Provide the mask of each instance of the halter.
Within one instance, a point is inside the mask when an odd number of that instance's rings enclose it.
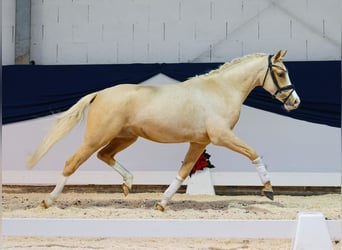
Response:
[[[289,85],[282,87],[280,87],[276,77],[275,76],[274,72],[272,71],[272,67],[276,67],[281,69],[285,71],[286,72],[283,68],[277,65],[272,64],[272,63],[271,59],[273,55],[269,55],[268,58],[268,66],[262,85],[263,88],[269,71],[271,76],[271,77],[275,86],[277,87],[277,91],[271,96],[274,98],[276,98],[277,94],[278,94],[284,91],[291,90],[292,90],[288,95],[288,96],[282,101],[284,105],[295,90],[295,88],[293,85]]]

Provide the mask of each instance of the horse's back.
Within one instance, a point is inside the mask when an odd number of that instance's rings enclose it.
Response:
[[[171,96],[173,91],[165,89],[165,87],[149,85],[125,84],[121,84],[99,91],[89,110],[90,113],[95,113],[103,119],[102,115],[118,119],[123,119],[128,122],[132,122],[147,113],[150,115],[150,119],[154,117],[158,118],[158,113],[170,105],[167,96]]]
[[[123,105],[127,106],[128,102],[132,102],[135,100],[139,99],[139,97],[147,96],[154,92],[154,86],[143,85],[131,84],[120,84],[103,90],[98,92],[98,94],[95,101],[103,103],[119,105],[119,106]]]
[[[174,102],[175,98],[176,99],[180,100],[191,97],[186,92],[186,90],[178,84],[170,84],[157,86],[153,85],[124,84],[120,84],[103,90],[99,92],[97,98],[105,102],[112,103],[120,106],[125,105],[125,107],[134,108],[141,108],[145,105],[165,105],[167,106]]]

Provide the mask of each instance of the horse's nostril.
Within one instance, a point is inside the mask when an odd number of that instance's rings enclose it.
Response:
[[[299,106],[300,102],[300,100],[299,99],[295,99],[294,104],[295,106]]]

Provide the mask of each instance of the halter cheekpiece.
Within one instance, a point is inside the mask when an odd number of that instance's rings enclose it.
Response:
[[[273,67],[277,67],[283,70],[284,70],[283,68],[277,65],[272,64],[272,63],[271,59],[273,55],[269,55],[268,58],[268,66],[262,85],[263,88],[269,71],[271,76],[271,77],[275,86],[276,86],[277,90],[272,96],[274,98],[276,98],[277,94],[278,94],[284,91],[291,90],[292,90],[288,95],[288,96],[282,101],[284,105],[292,94],[295,89],[296,88],[292,85],[288,85],[283,87],[280,87],[276,77],[272,69]]]

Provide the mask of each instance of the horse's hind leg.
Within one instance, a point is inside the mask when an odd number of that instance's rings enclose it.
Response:
[[[55,201],[58,197],[62,191],[67,181],[68,177],[64,176],[62,176],[55,187],[53,191],[49,194],[47,198],[41,202],[41,206],[44,208],[47,208],[51,206]]]
[[[163,194],[163,198],[161,202],[156,204],[156,209],[161,210],[159,211],[164,211],[166,205],[176,192],[182,184],[183,182],[187,177],[198,159],[205,149],[207,145],[205,144],[190,143],[190,147],[188,151],[181,167],[179,171],[178,170],[178,175]]]
[[[86,161],[93,153],[101,147],[101,145],[96,144],[92,144],[84,143],[83,144],[78,150],[70,159],[66,161],[62,176],[61,178],[54,189],[42,203],[41,202],[42,207],[47,208],[51,206],[55,201],[58,197],[62,191],[67,181],[68,177],[74,173],[82,163]]]
[[[97,156],[98,158],[106,163],[120,174],[123,178],[124,182],[122,188],[125,196],[127,196],[131,190],[132,188],[133,179],[133,175],[125,168],[117,162],[114,158],[115,155],[119,152],[123,150],[132,144],[137,140],[137,136],[132,136],[130,137],[121,137],[113,139],[109,144],[98,152]]]

